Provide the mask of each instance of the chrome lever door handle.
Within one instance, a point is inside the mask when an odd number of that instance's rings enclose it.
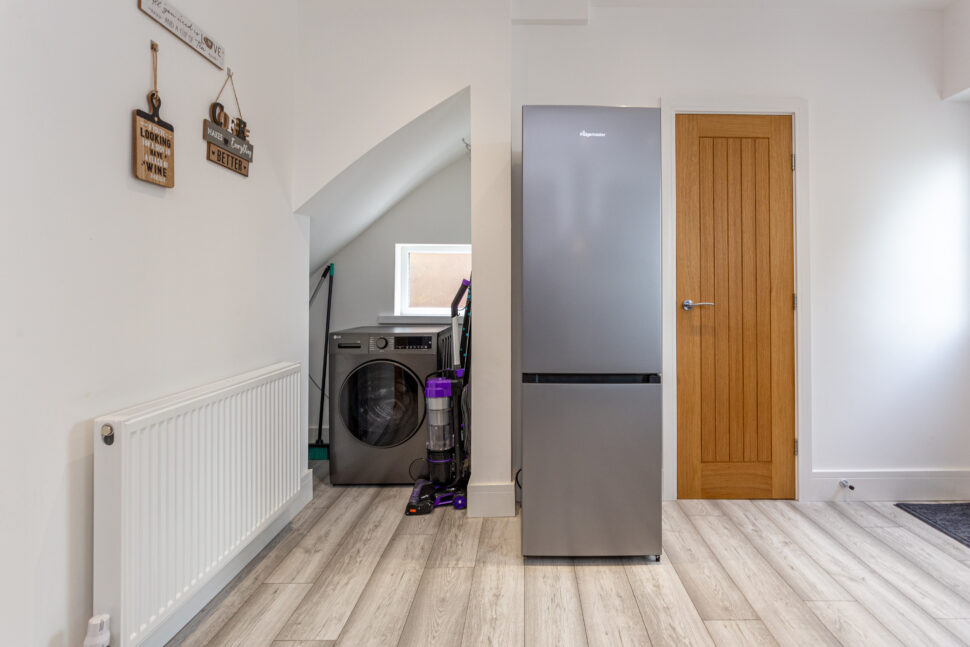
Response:
[[[694,308],[700,306],[715,306],[715,303],[711,302],[702,302],[696,303],[689,299],[685,299],[682,304],[683,309],[686,311],[690,311]]]

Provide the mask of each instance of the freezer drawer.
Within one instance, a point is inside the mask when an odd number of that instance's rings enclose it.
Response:
[[[661,384],[606,384],[540,383],[522,385],[522,538],[524,555],[560,556],[661,555]]]

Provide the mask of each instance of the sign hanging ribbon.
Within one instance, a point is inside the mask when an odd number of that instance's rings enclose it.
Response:
[[[133,172],[137,179],[167,188],[174,188],[174,126],[162,120],[160,115],[161,99],[158,90],[158,43],[151,41],[153,83],[151,91],[147,94],[148,112],[136,109],[133,112]]]

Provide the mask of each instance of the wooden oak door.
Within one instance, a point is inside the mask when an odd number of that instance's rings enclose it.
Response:
[[[795,491],[794,275],[792,120],[790,116],[684,114],[676,117],[677,271],[678,496],[682,498],[794,498]],[[685,300],[707,305],[684,309]]]

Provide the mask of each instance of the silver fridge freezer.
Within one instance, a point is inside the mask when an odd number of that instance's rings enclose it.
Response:
[[[660,109],[562,106],[527,106],[523,108],[521,398],[523,554],[556,556],[659,555],[661,551],[661,206]]]

